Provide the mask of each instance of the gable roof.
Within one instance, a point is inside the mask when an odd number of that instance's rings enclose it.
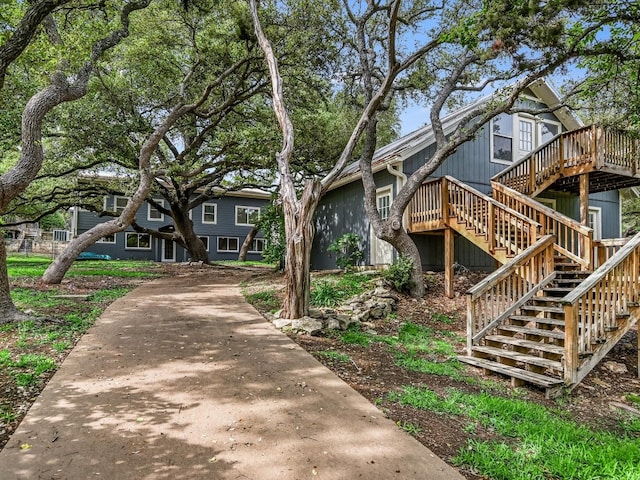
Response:
[[[384,170],[390,165],[402,162],[417,152],[426,148],[435,141],[433,129],[430,123],[382,147],[375,151],[372,162],[372,169],[374,173]],[[543,78],[532,82],[528,87],[535,96],[550,108],[557,108],[554,113],[561,122],[569,131],[583,126],[583,122],[566,106],[562,106],[562,102],[559,94],[552,85]],[[470,111],[492,98],[492,94],[481,98],[445,116],[442,121],[445,135],[451,134],[462,118]],[[339,178],[329,189],[333,189],[352,182],[360,178],[359,162],[356,161],[346,166]]]

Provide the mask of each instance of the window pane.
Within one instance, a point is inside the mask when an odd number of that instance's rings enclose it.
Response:
[[[519,150],[529,152],[533,150],[533,124],[532,122],[520,120],[519,123]]]
[[[494,159],[496,159],[508,161],[512,161],[513,157],[512,148],[512,139],[510,138],[494,135],[494,150],[493,155]]]
[[[390,197],[387,193],[385,195],[378,197],[377,201],[378,211],[380,215],[382,220],[385,220],[389,218],[390,208]]]
[[[202,242],[204,244],[205,250],[209,251],[209,237],[205,236],[202,236],[198,237]]]
[[[541,139],[542,143],[546,143],[559,134],[559,129],[560,129],[559,125],[543,122],[541,128]]]
[[[225,237],[218,237],[218,250],[221,251],[226,251],[227,249],[227,238]]]
[[[511,115],[501,114],[493,119],[493,133],[509,137],[513,136],[513,123]]]
[[[216,205],[214,204],[203,204],[203,222],[210,223],[215,223],[216,221]]]
[[[136,234],[127,233],[126,238],[126,243],[127,247],[132,248],[133,248],[137,247],[138,243],[138,239]]]
[[[121,213],[124,209],[128,201],[128,198],[124,197],[116,197],[115,200],[114,205],[116,213]]]
[[[229,246],[229,250],[232,251],[237,251],[238,249],[238,239],[236,238],[229,238],[229,242],[228,240]]]
[[[150,235],[148,234],[139,234],[138,239],[138,247],[141,248],[149,248],[150,246]]]

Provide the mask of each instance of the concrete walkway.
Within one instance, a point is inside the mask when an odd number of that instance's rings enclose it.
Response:
[[[160,279],[146,284],[112,304],[72,351],[0,454],[0,478],[8,480],[63,479],[73,480],[104,479],[245,479],[262,480],[325,479],[329,480],[384,479],[463,480],[462,476],[394,424],[365,399],[261,317],[242,297],[237,283],[242,279],[231,271],[210,270],[205,274]]]

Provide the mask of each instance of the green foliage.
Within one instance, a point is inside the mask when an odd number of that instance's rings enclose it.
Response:
[[[634,404],[639,405],[640,405],[640,395],[638,394],[633,393],[629,393],[624,396],[624,397],[626,400]]]
[[[258,228],[262,231],[267,241],[262,256],[266,262],[278,265],[282,267],[284,262],[286,247],[286,243],[284,223],[284,217],[281,205],[277,203],[275,197],[268,206],[262,208],[261,216],[257,224]]]
[[[315,352],[317,356],[318,355],[332,361],[345,363],[351,361],[351,359],[348,355],[341,352],[336,351],[332,350],[327,350],[323,351]]]
[[[386,281],[398,292],[408,292],[413,286],[413,282],[411,278],[413,270],[413,261],[410,257],[404,256],[400,256],[388,269],[384,271],[383,276]]]
[[[405,387],[402,392],[389,394],[389,400],[442,414],[462,417],[510,441],[506,442],[499,438],[488,441],[472,440],[461,449],[455,461],[472,469],[481,475],[500,480],[593,479],[632,479],[640,477],[640,439],[594,430],[566,419],[563,412],[548,409],[541,405],[521,400],[501,398],[489,393],[469,394],[452,389],[444,396],[426,388]]]
[[[310,302],[313,306],[329,307],[338,305],[341,302],[353,296],[363,293],[369,285],[370,279],[365,276],[351,273],[327,276],[322,279],[314,280],[311,285]]]
[[[245,295],[246,300],[251,304],[255,306],[258,310],[273,311],[279,309],[281,304],[275,290],[266,290]]]
[[[66,228],[67,222],[64,216],[61,212],[57,212],[52,214],[46,215],[39,220],[39,225],[43,230],[48,231],[55,229],[62,229]]]
[[[328,248],[328,251],[336,253],[336,263],[340,269],[348,270],[355,266],[363,257],[364,253],[360,245],[360,237],[354,233],[347,233],[332,242]]]
[[[350,328],[350,329],[340,334],[341,341],[347,344],[354,344],[362,346],[367,347],[371,344],[372,340],[372,336],[362,331],[358,328]]]
[[[421,432],[423,430],[418,426],[416,425],[411,422],[403,421],[398,421],[397,424],[401,429],[408,433],[412,435],[415,435]]]

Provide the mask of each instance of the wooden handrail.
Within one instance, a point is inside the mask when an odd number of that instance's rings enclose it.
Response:
[[[580,356],[592,354],[596,351],[598,344],[606,341],[612,332],[620,328],[619,322],[623,321],[630,308],[635,307],[640,299],[640,232],[630,240],[583,282],[561,300],[565,314],[565,381],[572,384],[580,380]]]
[[[494,209],[495,207],[506,210],[511,210],[510,213],[520,220],[533,226],[540,227],[541,224],[521,213],[515,210],[509,208],[495,199],[489,196],[450,176],[444,176],[448,181],[480,197],[485,201],[494,205]]]
[[[515,190],[493,181],[492,186],[496,200],[525,215],[538,221],[542,226],[542,234],[552,234],[556,236],[556,249],[559,253],[580,264],[583,269],[590,270],[593,266],[593,229],[583,225],[575,220],[554,210]]]
[[[545,285],[555,278],[554,265],[554,246],[555,238],[551,235],[546,235],[486,278],[467,292],[467,349],[470,356],[473,344],[493,328],[514,312],[522,305],[529,300]]]

